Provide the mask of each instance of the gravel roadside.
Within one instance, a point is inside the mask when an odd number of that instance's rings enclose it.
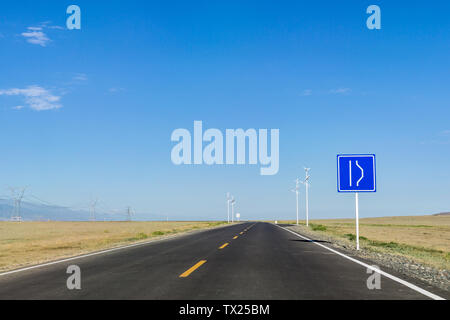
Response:
[[[366,248],[362,248],[357,252],[355,244],[347,240],[335,237],[319,232],[312,231],[312,230],[301,225],[282,225],[286,228],[299,233],[311,239],[325,241],[329,242],[329,245],[347,253],[352,256],[372,261],[377,265],[387,267],[401,274],[421,280],[431,285],[446,291],[450,293],[450,274],[449,270],[440,270],[420,263],[404,256],[384,252],[380,252]]]

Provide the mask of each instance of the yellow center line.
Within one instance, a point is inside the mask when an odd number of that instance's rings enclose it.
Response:
[[[236,236],[232,239],[237,239],[239,237],[237,236]]]
[[[219,249],[222,249],[226,247],[229,243],[227,243],[223,244],[220,248],[219,246]]]
[[[178,277],[182,278],[187,277],[193,272],[206,262],[206,260],[202,260],[195,264],[194,266],[187,270]]]

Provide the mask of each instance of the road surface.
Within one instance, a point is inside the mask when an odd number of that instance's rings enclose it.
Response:
[[[18,272],[0,275],[0,299],[198,299],[255,299],[259,300],[302,299],[429,299],[430,297],[381,275],[381,289],[368,290],[366,281],[369,276],[365,267],[270,223],[258,222],[249,222],[180,236],[169,239],[61,262]],[[81,290],[68,290],[66,283],[69,276],[66,272],[69,265],[78,265],[81,271]],[[431,290],[419,283],[420,288]]]

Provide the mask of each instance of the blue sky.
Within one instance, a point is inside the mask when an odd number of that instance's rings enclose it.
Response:
[[[311,166],[310,213],[313,218],[354,217],[354,196],[336,193],[336,153],[373,153],[377,155],[377,193],[360,195],[360,216],[412,215],[450,211],[450,60],[449,1],[392,1],[171,1],[18,1],[0,5],[0,144],[0,195],[8,195],[7,186],[28,186],[27,192],[51,203],[72,206],[89,203],[90,197],[99,197],[103,210],[124,210],[129,204],[144,218],[168,217],[175,219],[223,219],[226,215],[225,193],[230,190],[237,199],[237,209],[245,219],[295,218],[294,178],[304,176],[303,166]],[[260,176],[258,166],[174,166],[170,159],[172,130],[179,128],[192,129],[194,120],[202,120],[205,128],[257,128],[280,129],[280,170],[276,176]],[[381,7],[382,30],[368,30],[366,8],[373,3]],[[72,4],[81,6],[82,30],[68,30],[66,8]]]

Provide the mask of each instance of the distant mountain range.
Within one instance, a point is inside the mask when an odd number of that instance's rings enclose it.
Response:
[[[79,210],[67,207],[54,205],[48,205],[23,201],[21,202],[21,216],[23,221],[46,221],[50,220],[55,221],[90,221],[90,214],[88,210],[79,209]],[[97,210],[95,215],[96,221],[123,221],[127,219],[126,210],[124,207],[123,211],[116,211],[108,212]],[[8,221],[12,218],[14,210],[14,200],[8,199],[0,198],[0,221]],[[132,220],[137,221],[144,221],[155,220],[157,221],[166,220],[166,216],[155,214],[148,213],[144,214],[133,214]],[[174,219],[177,217],[171,217]]]
[[[49,220],[58,221],[90,221],[90,213],[86,210],[77,210],[61,206],[57,206],[38,204],[22,201],[21,210],[21,216],[24,221],[45,221]],[[14,204],[13,200],[5,199],[0,198],[0,221],[9,221],[13,215],[14,209]],[[116,214],[100,212],[96,212],[96,220],[98,221],[109,220],[122,221],[126,219],[125,210],[123,214]],[[161,215],[146,215],[140,217],[134,216],[132,220],[166,220]],[[450,215],[450,212],[443,212],[441,213],[433,214],[433,216],[445,216]],[[170,217],[173,219],[177,218],[179,219],[182,217]]]
[[[434,214],[434,216],[443,216],[450,215],[450,212],[444,212],[440,213]]]
[[[21,216],[24,221],[28,221],[32,220],[36,221],[43,220],[74,221],[84,221],[89,220],[90,216],[89,211],[75,210],[65,207],[36,204],[22,201],[21,208]],[[10,220],[14,211],[14,203],[12,200],[4,199],[0,199],[0,221]],[[111,216],[103,213],[96,213],[96,220],[102,220],[106,218],[111,219]]]

